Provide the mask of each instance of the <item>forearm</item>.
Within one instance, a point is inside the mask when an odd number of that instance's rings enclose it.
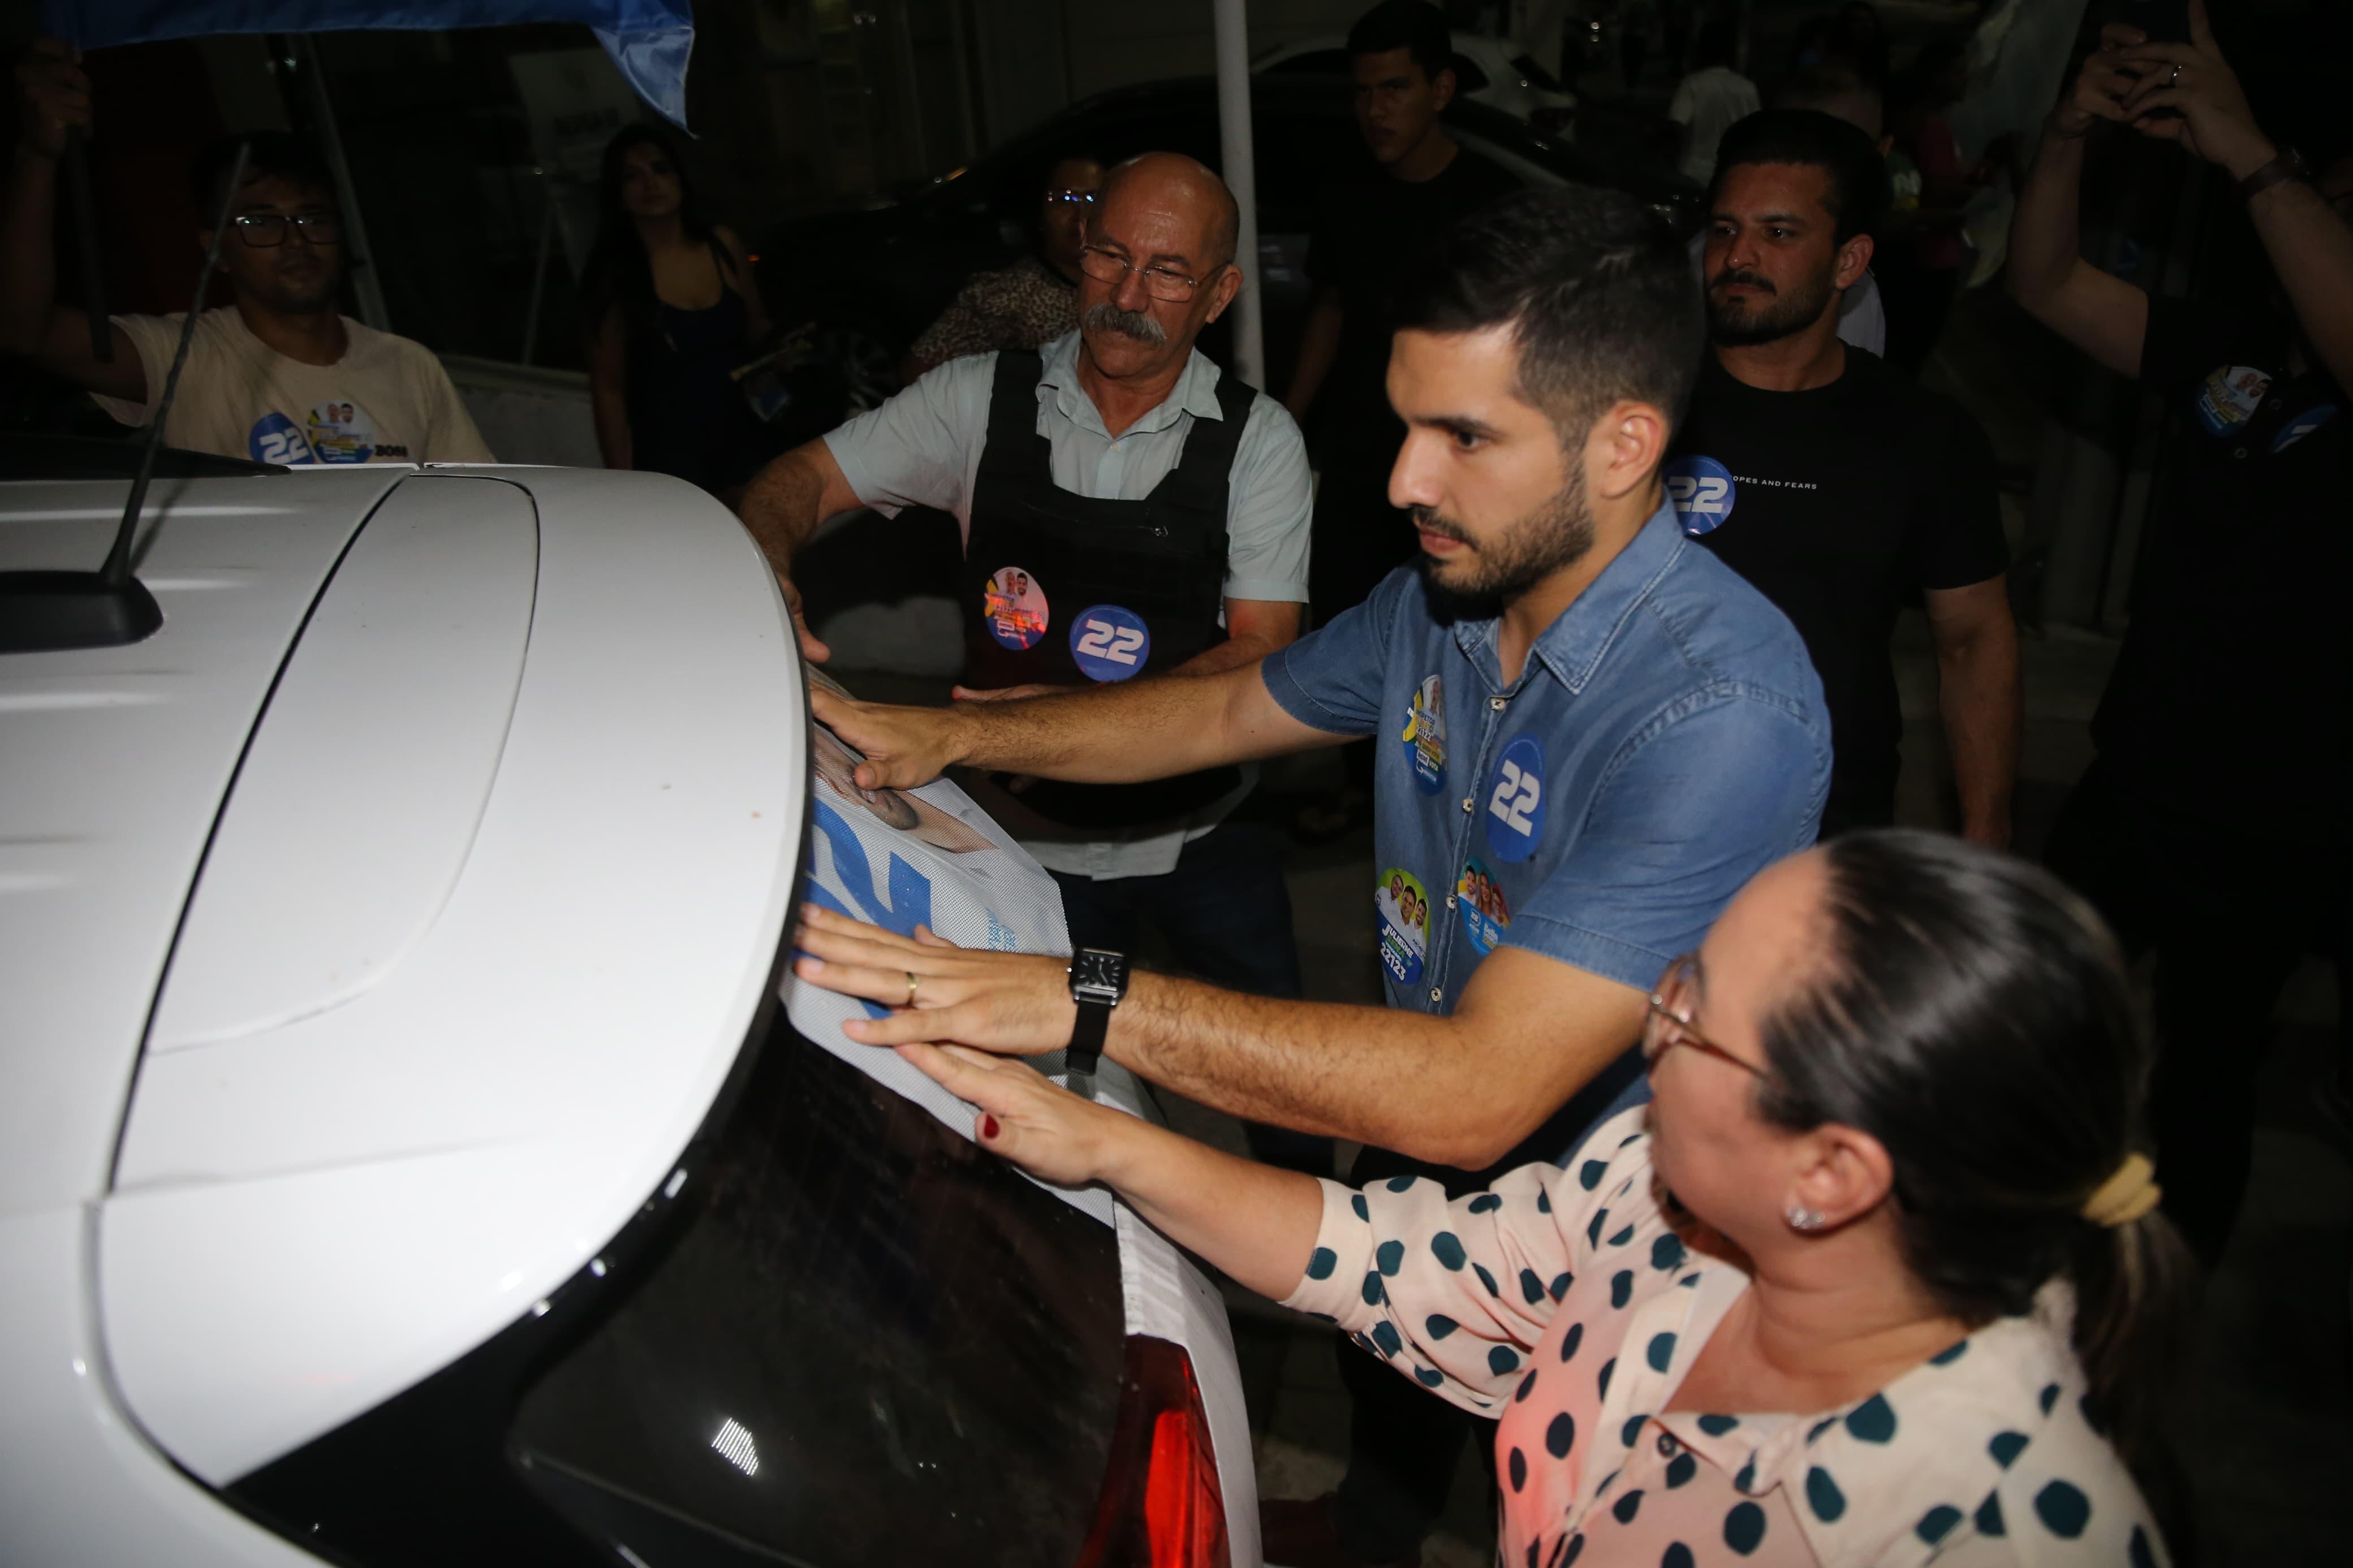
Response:
[[[1317,396],[1335,356],[1343,321],[1342,307],[1329,300],[1318,299],[1303,328],[1297,363],[1284,405],[1295,419],[1303,418]]]
[[[2336,215],[2317,190],[2302,180],[2286,180],[2256,195],[2248,205],[2249,213],[2307,339],[2340,386],[2353,386],[2353,229]]]
[[[2080,258],[2079,211],[2084,141],[2046,124],[2033,163],[2018,197],[2010,242],[2009,270],[2011,293],[2031,312],[2036,313],[2067,279]]]
[[[1251,1290],[1278,1301],[1293,1292],[1303,1278],[1320,1227],[1323,1204],[1320,1185],[1314,1177],[1238,1158],[1145,1122],[1124,1130],[1103,1163],[1103,1177],[1145,1220],[1173,1241],[1201,1257]]]
[[[1138,973],[1111,1022],[1106,1053],[1152,1082],[1236,1116],[1372,1145],[1470,1170],[1490,1163],[1531,1131],[1555,1107],[1528,1093],[1520,1077],[1490,1060],[1478,1041],[1453,1020],[1395,1009],[1258,997],[1160,973]]]
[[[37,354],[46,339],[55,297],[55,267],[52,241],[58,162],[20,144],[10,156],[5,206],[5,223],[0,223],[0,350],[19,354]]]
[[[793,558],[821,521],[826,476],[803,447],[778,457],[754,476],[741,502],[740,514],[746,528],[779,574],[788,574]]]
[[[2021,737],[2021,710],[2019,651],[2014,631],[2005,626],[2006,636],[1989,632],[1939,654],[1939,704],[1961,808],[1963,835],[1978,843],[2007,847],[2011,833],[2011,807]]]
[[[1271,732],[1261,734],[1235,715],[1249,685],[1263,686],[1254,661],[1225,670],[1195,670],[1025,700],[957,705],[949,711],[953,728],[950,761],[984,770],[1015,772],[1073,783],[1105,784],[1146,782],[1297,749]]]

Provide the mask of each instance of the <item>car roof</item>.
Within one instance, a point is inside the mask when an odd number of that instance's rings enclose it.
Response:
[[[103,1190],[141,1037],[189,889],[252,725],[322,583],[370,510],[409,470],[391,466],[329,473],[158,482],[148,508],[138,574],[165,611],[164,629],[132,647],[0,655],[0,1215],[88,1199]],[[105,556],[128,487],[115,482],[37,480],[0,484],[0,570],[90,568]]]

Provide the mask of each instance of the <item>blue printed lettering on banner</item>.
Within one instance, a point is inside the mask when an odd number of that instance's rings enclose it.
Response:
[[[1545,766],[1542,745],[1535,735],[1523,734],[1509,742],[1499,757],[1487,791],[1485,833],[1488,846],[1498,858],[1508,862],[1521,862],[1533,856],[1542,833],[1546,812]]]
[[[1148,658],[1151,646],[1148,627],[1139,616],[1117,605],[1099,605],[1082,611],[1072,621],[1070,635],[1071,652],[1080,670],[1091,679],[1106,683],[1125,680],[1139,673]]]
[[[1684,532],[1694,538],[1710,532],[1730,520],[1736,498],[1733,479],[1728,469],[1715,459],[1703,456],[1685,456],[1670,460],[1664,470],[1667,490]]]
[[[2269,449],[2271,453],[2276,455],[2327,424],[2337,416],[2338,410],[2335,404],[2322,404],[2306,411],[2288,421],[2273,441]]]
[[[248,447],[251,460],[283,465],[305,465],[316,463],[317,459],[304,432],[284,415],[272,411],[256,422],[249,431]]]
[[[851,919],[873,923],[912,941],[916,928],[932,924],[932,882],[894,851],[890,855],[887,871],[888,905],[878,897],[867,852],[848,822],[822,799],[813,802],[815,826],[829,845],[834,873],[849,898],[847,902],[832,894],[813,873],[804,876],[803,895],[821,907]],[[860,1004],[871,1017],[886,1016],[890,1009],[868,1001]]]

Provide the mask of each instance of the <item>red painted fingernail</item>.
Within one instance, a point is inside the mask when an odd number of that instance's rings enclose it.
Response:
[[[984,1113],[979,1125],[980,1136],[985,1140],[992,1140],[998,1136],[1000,1130],[997,1121],[992,1114]]]

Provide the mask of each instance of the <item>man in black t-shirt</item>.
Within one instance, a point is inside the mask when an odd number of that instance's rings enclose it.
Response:
[[[2221,1255],[2247,1183],[2258,1073],[2277,995],[2308,952],[2337,959],[2341,996],[2353,872],[2353,621],[2339,602],[2353,568],[2353,155],[2314,174],[2297,154],[2264,134],[2194,0],[2189,43],[2159,43],[2114,24],[2051,119],[2020,201],[2010,249],[2011,289],[2024,307],[2105,366],[2161,394],[2170,416],[2166,466],[2134,574],[2130,626],[2092,730],[2097,755],[2055,824],[2046,858],[2099,907],[2132,954],[2153,949],[2158,1059],[2151,1108],[2165,1208],[2210,1265]],[[2159,300],[2081,259],[2077,217],[2084,140],[2101,119],[2180,144],[2229,176],[2275,274],[2223,300]],[[2340,1004],[2337,1073],[2317,1090],[2322,1110],[2353,1134],[2353,1056]]]
[[[1454,142],[1440,118],[1455,92],[1451,35],[1441,12],[1425,0],[1384,0],[1359,18],[1347,37],[1357,122],[1370,157],[1334,174],[1325,188],[1310,236],[1304,269],[1316,289],[1285,405],[1309,435],[1319,477],[1310,563],[1310,607],[1319,625],[1362,601],[1389,572],[1415,556],[1419,547],[1409,516],[1388,500],[1388,478],[1406,433],[1386,398],[1393,287],[1419,250],[1460,218],[1521,187],[1518,179]],[[1342,749],[1345,785],[1340,797],[1303,814],[1297,827],[1311,840],[1333,837],[1370,812],[1373,744],[1359,741]]]
[[[1311,562],[1311,600],[1319,622],[1356,603],[1417,549],[1409,515],[1388,505],[1387,481],[1405,432],[1386,399],[1393,285],[1421,248],[1460,218],[1520,186],[1515,177],[1456,143],[1439,117],[1455,92],[1450,36],[1441,13],[1424,0],[1387,0],[1359,19],[1347,38],[1356,116],[1370,158],[1336,174],[1325,189],[1310,237],[1304,269],[1317,289],[1285,405],[1305,426],[1313,413],[1321,477]]]
[[[1918,595],[1936,644],[1941,708],[1967,837],[1999,847],[2008,843],[2020,722],[2017,639],[2005,593],[2006,553],[1990,446],[1973,420],[1951,399],[1931,394],[1836,335],[1841,297],[1866,273],[1871,226],[1884,202],[1884,170],[1867,134],[1816,110],[1774,110],[1736,122],[1719,146],[1704,263],[1712,346],[1665,474],[1685,530],[1760,589],[1799,628],[1822,681],[1832,726],[1834,769],[1821,834],[1893,822],[1902,722],[1890,645],[1899,610]]]

